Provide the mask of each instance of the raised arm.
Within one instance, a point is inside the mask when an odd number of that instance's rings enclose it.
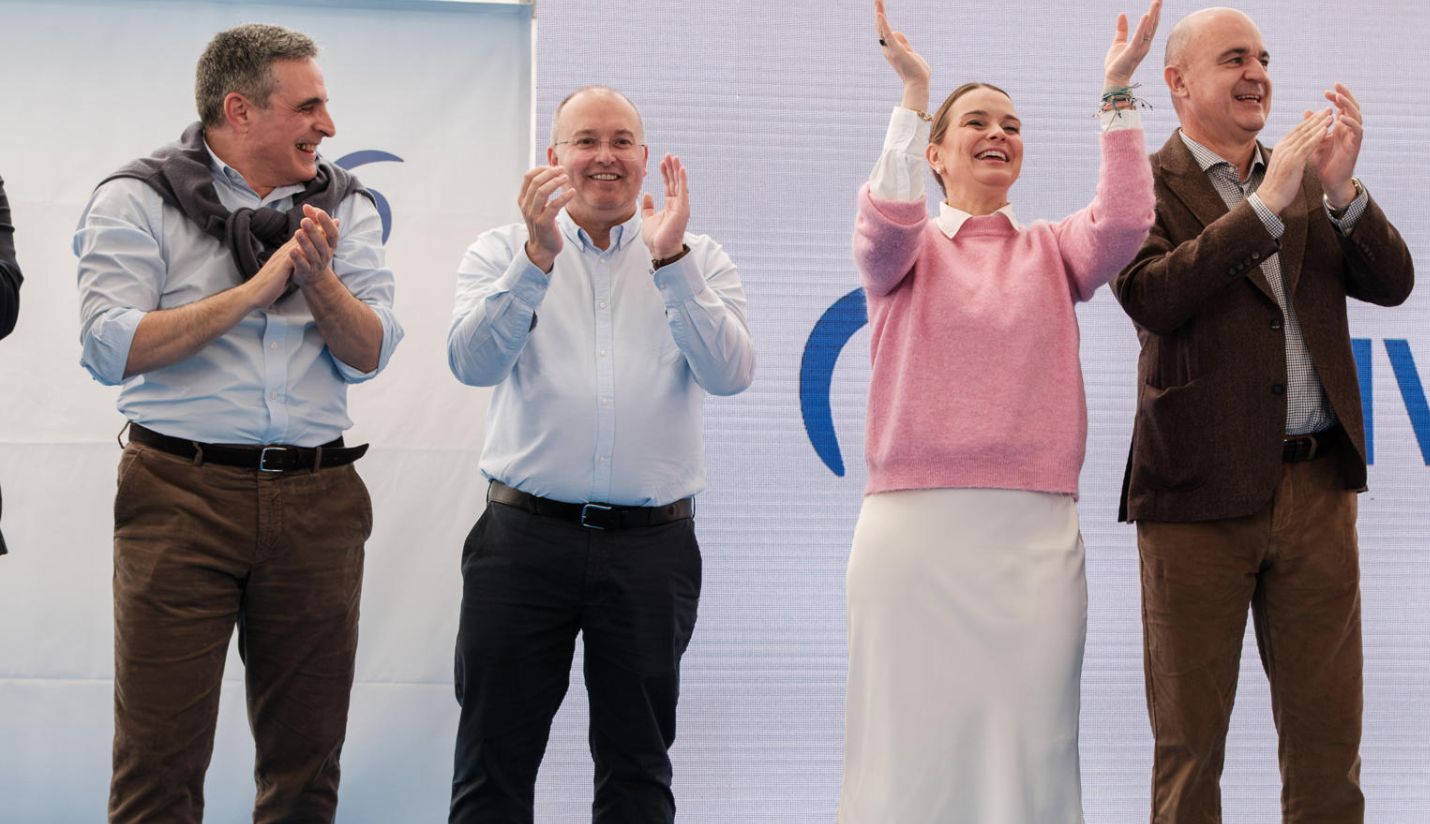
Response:
[[[882,53],[900,79],[903,90],[899,106],[892,113],[882,152],[872,171],[868,184],[859,194],[853,251],[863,286],[873,294],[885,294],[896,288],[912,269],[921,248],[921,237],[927,221],[924,186],[929,129],[929,96],[930,68],[902,32],[891,29],[882,0],[875,0],[876,30]]]
[[[1295,126],[1276,146],[1258,191],[1211,223],[1196,236],[1174,245],[1161,225],[1162,216],[1131,264],[1112,281],[1112,289],[1131,320],[1154,334],[1170,334],[1196,316],[1207,301],[1229,285],[1259,270],[1262,260],[1278,251],[1280,232],[1285,228],[1277,215],[1291,204],[1299,191],[1305,167],[1329,123],[1329,113],[1323,110]]]
[[[642,200],[642,235],[654,261],[663,264],[654,271],[654,282],[663,296],[669,328],[697,383],[713,395],[732,395],[747,389],[753,379],[754,350],[746,316],[746,301],[736,269],[722,250],[712,242],[702,243],[698,253],[685,241],[690,208],[687,174],[679,158],[668,153],[659,164],[664,184],[663,209],[655,211],[653,195],[646,193]]]
[[[1153,182],[1140,120],[1130,86],[1135,71],[1150,50],[1160,16],[1161,0],[1154,0],[1129,39],[1127,15],[1118,15],[1113,41],[1105,59],[1104,71],[1101,151],[1102,155],[1097,192],[1091,204],[1055,226],[1074,298],[1085,301],[1129,263],[1146,238],[1155,218]]]
[[[458,272],[456,302],[448,339],[449,368],[462,384],[492,387],[506,378],[523,349],[534,322],[535,313],[546,292],[550,273],[564,244],[555,218],[574,195],[565,171],[559,166],[538,166],[525,174],[517,202],[527,228],[514,240],[522,245],[513,247],[513,237],[499,231],[486,232],[468,249]]]

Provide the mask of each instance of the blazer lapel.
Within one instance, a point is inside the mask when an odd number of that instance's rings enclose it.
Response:
[[[1192,213],[1204,228],[1227,214],[1228,210],[1222,199],[1181,138],[1179,130],[1174,130],[1173,134],[1157,155],[1164,174],[1162,180],[1167,187]],[[1276,297],[1259,266],[1246,277],[1269,299],[1275,304]],[[1301,229],[1304,241],[1304,222]]]

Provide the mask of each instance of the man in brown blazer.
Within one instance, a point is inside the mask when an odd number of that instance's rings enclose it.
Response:
[[[1267,53],[1255,23],[1234,9],[1206,9],[1181,20],[1169,38],[1164,76],[1182,127],[1152,158],[1157,198],[1157,223],[1135,261],[1112,283],[1115,294],[1136,325],[1141,343],[1138,406],[1120,516],[1136,523],[1141,562],[1146,684],[1155,743],[1152,796],[1153,824],[1221,822],[1219,781],[1249,605],[1279,733],[1285,822],[1363,822],[1364,800],[1358,781],[1362,698],[1356,497],[1367,481],[1362,411],[1347,322],[1346,297],[1392,306],[1407,299],[1413,284],[1413,264],[1403,240],[1353,174],[1363,134],[1359,104],[1340,83],[1325,94],[1332,107],[1306,117],[1270,152],[1256,141],[1269,111],[1271,89]]]

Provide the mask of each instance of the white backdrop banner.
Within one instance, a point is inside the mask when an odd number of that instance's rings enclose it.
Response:
[[[444,346],[455,263],[479,230],[515,219],[514,195],[529,158],[530,10],[441,3],[2,2],[0,6],[0,167],[15,209],[26,282],[20,329],[0,346],[0,480],[6,491],[5,533],[15,554],[0,561],[0,822],[94,822],[104,809],[111,724],[110,517],[115,461],[113,395],[80,370],[70,230],[95,180],[124,161],[172,138],[190,118],[191,65],[212,31],[254,18],[291,25],[317,36],[340,133],[325,145],[332,158],[364,152],[358,174],[393,205],[389,258],[399,278],[398,311],[409,333],[386,374],[353,392],[354,439],[375,444],[360,468],[375,494],[377,524],[369,549],[359,664],[340,809],[341,822],[438,822],[446,809],[455,718],[450,665],[459,593],[458,548],[482,501],[476,468],[486,394],[460,387],[446,371]],[[855,193],[877,155],[899,84],[880,57],[867,0],[691,3],[668,0],[542,0],[536,128],[539,155],[555,102],[578,85],[603,82],[625,90],[644,112],[652,156],[678,152],[690,167],[694,230],[718,238],[743,272],[760,359],[755,386],[745,395],[706,402],[709,481],[697,522],[706,560],[700,623],[684,663],[675,788],[683,822],[830,822],[840,775],[845,667],[844,568],[864,480],[862,442],[868,342],[849,252]],[[1374,446],[1370,493],[1360,498],[1367,690],[1363,775],[1371,822],[1417,824],[1430,819],[1430,419],[1421,376],[1430,366],[1430,297],[1423,288],[1401,308],[1351,307]],[[1134,531],[1114,521],[1134,404],[1136,337],[1116,303],[1105,292],[1080,310],[1091,425],[1081,507],[1091,600],[1081,728],[1087,820],[1120,824],[1146,820],[1151,751],[1143,689]],[[985,5],[889,0],[890,13],[933,64],[936,98],[966,80],[987,80],[1010,90],[1026,126],[1026,161],[1014,198],[1021,220],[1061,217],[1090,199],[1096,178],[1095,104],[1113,19],[1126,0],[1029,0],[990,16]],[[1368,115],[1359,175],[1407,238],[1422,269],[1430,260],[1427,58],[1430,9],[1396,0],[1345,3],[1253,0],[1242,5],[1265,30],[1277,92],[1267,138],[1276,139],[1337,79],[1355,89]],[[1280,821],[1270,700],[1254,649],[1248,645],[1224,778],[1226,819],[1255,824]],[[578,660],[572,690],[557,720],[538,788],[539,822],[589,821],[592,779]],[[233,660],[209,785],[211,822],[247,821],[252,757]],[[1196,6],[1169,2],[1154,53],[1141,72],[1150,146],[1160,146],[1175,126],[1156,62],[1171,23]]]
[[[516,219],[515,194],[530,154],[532,9],[526,5],[441,2],[313,2],[301,3],[0,1],[0,167],[14,211],[24,283],[20,326],[0,347],[0,479],[5,499],[3,528],[12,553],[0,560],[0,820],[9,824],[89,824],[105,817],[112,724],[111,514],[121,418],[114,408],[115,390],[95,384],[79,365],[75,258],[68,249],[76,220],[96,182],[119,165],[173,139],[195,117],[192,91],[194,62],[214,32],[244,22],[276,22],[316,38],[338,133],[321,148],[382,196],[390,212],[387,260],[397,275],[397,312],[408,333],[383,376],[351,392],[352,441],[374,444],[359,468],[375,497],[375,527],[368,549],[357,678],[344,763],[340,820],[379,823],[445,820],[456,717],[451,658],[460,593],[458,551],[485,495],[477,470],[487,393],[460,386],[446,368],[445,336],[452,305],[455,269],[467,244],[483,229]],[[216,748],[207,786],[209,822],[251,821],[252,747],[244,713],[241,663],[229,657]]]

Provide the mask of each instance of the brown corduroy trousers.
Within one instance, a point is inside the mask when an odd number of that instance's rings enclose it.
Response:
[[[200,822],[203,814],[203,782],[212,752],[221,681],[230,637],[236,625],[245,671],[248,713],[256,745],[254,822],[332,822],[336,811],[340,752],[344,738],[354,663],[365,540],[371,530],[371,506],[366,489],[352,466],[273,473],[193,462],[131,442],[122,455],[115,503],[114,590],[115,646],[115,728],[109,817],[116,824]]]
[[[1355,492],[1343,488],[1333,453],[1308,462],[1287,464],[1269,507],[1243,518],[1193,523],[1138,522],[1147,697],[1154,739],[1151,821],[1155,824],[1217,824],[1222,821],[1219,782],[1224,763],[1226,735],[1235,695],[1248,606],[1252,614],[1259,652],[1271,689],[1273,716],[1279,740],[1283,819],[1287,824],[1360,824],[1364,818],[1364,799],[1359,783],[1362,700],[1362,656]]]

